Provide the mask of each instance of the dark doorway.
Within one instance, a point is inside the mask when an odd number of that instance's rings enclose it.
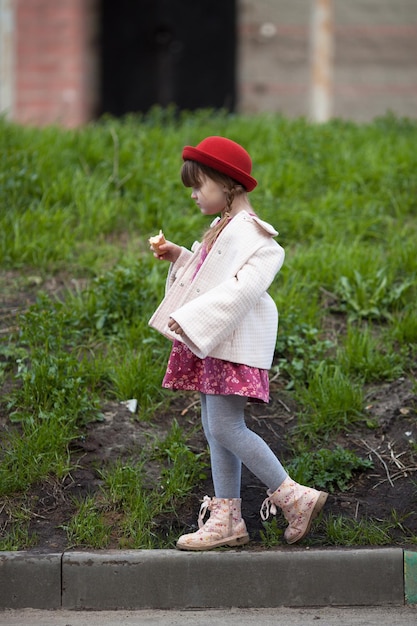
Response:
[[[117,0],[101,0],[101,113],[107,112],[117,116],[136,111],[145,112],[156,103],[163,106],[174,104],[180,109],[225,108],[233,112],[235,104],[236,24],[236,0]]]

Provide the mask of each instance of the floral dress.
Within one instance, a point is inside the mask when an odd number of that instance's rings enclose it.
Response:
[[[167,389],[197,391],[206,394],[235,395],[243,396],[260,401],[269,402],[269,381],[268,370],[231,362],[207,356],[203,359],[196,356],[185,344],[178,340],[174,340],[162,386]],[[203,245],[199,262],[195,272],[194,278],[207,256],[207,250]]]

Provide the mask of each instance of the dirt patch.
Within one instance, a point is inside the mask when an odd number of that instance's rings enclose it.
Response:
[[[339,437],[337,443],[373,460],[374,467],[353,477],[348,491],[331,493],[326,507],[326,513],[357,519],[369,517],[379,520],[391,520],[393,513],[400,524],[393,536],[393,543],[404,545],[404,537],[417,536],[417,426],[416,419],[417,397],[412,381],[402,378],[390,383],[376,385],[367,390],[367,412],[372,429],[363,424],[353,427],[351,432]],[[31,511],[31,529],[39,538],[36,548],[42,551],[60,551],[69,547],[63,527],[77,510],[73,499],[97,492],[102,485],[99,470],[109,463],[138,458],[141,450],[154,437],[160,438],[170,430],[174,418],[190,435],[189,446],[200,453],[206,445],[200,426],[198,398],[190,394],[175,394],[167,411],[156,414],[151,422],[141,422],[122,403],[112,402],[102,407],[104,419],[87,425],[81,437],[72,443],[71,453],[75,468],[62,482],[50,479],[39,485],[35,485],[22,499],[22,506]],[[290,431],[297,421],[297,408],[278,381],[271,386],[272,400],[269,405],[252,403],[247,406],[247,424],[264,439],[285,465],[292,457],[287,443]],[[0,331],[3,335],[12,329],[16,313],[34,301],[37,284],[28,282],[16,290],[15,275],[2,273],[2,281],[7,287],[2,290]],[[250,548],[261,549],[259,532],[262,528],[259,510],[265,495],[265,487],[243,467],[242,484],[242,509],[252,540]],[[196,522],[200,497],[213,494],[211,480],[207,479],[198,492],[192,495],[177,513],[178,534],[191,529]],[[0,529],[6,525],[7,498],[0,500]],[[0,431],[7,421],[6,407],[0,403]],[[66,280],[54,279],[53,289],[62,287]],[[319,529],[310,536],[314,540],[316,532],[319,546]],[[108,547],[119,548],[116,542]]]
[[[329,496],[326,513],[358,519],[369,517],[380,520],[390,520],[393,512],[407,530],[407,534],[417,536],[417,462],[411,451],[410,440],[417,438],[417,429],[414,410],[416,399],[408,380],[400,380],[380,386],[372,391],[372,403],[368,413],[379,421],[379,426],[371,431],[365,427],[357,428],[349,434],[340,437],[338,443],[374,461],[374,469],[355,475],[347,492],[335,492]],[[104,408],[105,421],[88,424],[82,437],[72,443],[72,456],[77,468],[61,482],[51,479],[33,488],[27,495],[33,513],[31,529],[39,538],[37,548],[43,550],[63,550],[68,547],[66,536],[62,528],[75,512],[74,497],[79,498],[97,491],[101,485],[99,470],[109,463],[138,458],[141,450],[154,437],[160,438],[169,431],[174,418],[190,434],[189,445],[198,452],[206,447],[204,436],[198,427],[200,417],[197,403],[187,409],[193,400],[191,396],[181,396],[172,401],[169,412],[155,415],[152,423],[143,423],[136,420],[126,407],[117,403],[109,403]],[[247,412],[247,425],[261,435],[283,462],[292,458],[284,440],[288,435],[288,429],[296,417],[287,402],[283,405],[278,392],[274,392],[270,405],[249,405]],[[265,496],[265,487],[243,467],[242,482],[242,501],[243,513],[252,539],[251,548],[261,547],[259,531],[263,528],[258,511]],[[197,493],[193,494],[178,512],[178,534],[195,528],[200,498],[206,494],[213,495],[212,483],[209,478]],[[398,541],[403,541],[403,533],[397,528]]]

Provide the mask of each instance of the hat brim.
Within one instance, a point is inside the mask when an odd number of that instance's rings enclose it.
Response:
[[[257,185],[257,180],[239,168],[238,168],[209,154],[191,146],[185,146],[182,155],[183,160],[192,160],[201,163],[229,176],[241,184],[248,192],[253,190]]]

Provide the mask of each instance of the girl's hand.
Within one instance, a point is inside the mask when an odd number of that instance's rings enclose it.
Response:
[[[179,335],[184,335],[183,330],[176,321],[171,318],[170,318],[168,322],[168,326],[171,331]]]
[[[181,247],[169,241],[164,242],[166,243],[159,245],[157,253],[151,245],[150,249],[153,253],[155,258],[173,263],[177,260],[181,252]]]

